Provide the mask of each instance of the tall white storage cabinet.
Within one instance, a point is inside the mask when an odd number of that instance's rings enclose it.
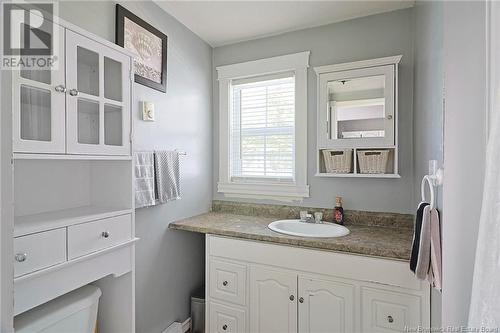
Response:
[[[135,332],[135,233],[132,146],[132,124],[130,108],[133,95],[132,55],[120,47],[62,21],[58,29],[60,54],[64,56],[57,71],[20,71],[12,73],[12,85],[14,221],[13,241],[14,251],[14,315],[18,315],[87,284],[94,284],[101,289],[97,328],[100,333]]]

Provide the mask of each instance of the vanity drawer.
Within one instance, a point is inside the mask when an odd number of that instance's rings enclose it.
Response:
[[[395,292],[386,290],[362,287],[361,291],[362,307],[361,311],[363,332],[401,332],[405,330],[405,327],[417,327],[422,325],[421,300],[419,296]]]
[[[66,261],[66,228],[61,228],[53,230],[14,238],[14,276],[16,277],[58,264]]]
[[[212,333],[242,333],[246,332],[246,314],[244,310],[235,308],[212,302],[210,302],[209,324],[210,328],[209,332]]]
[[[132,231],[132,226],[131,215],[129,214],[76,225],[68,227],[68,259],[73,259],[80,256],[122,243],[131,239]]]
[[[246,273],[247,269],[245,265],[224,261],[212,258],[210,261],[210,296],[225,301],[244,306],[246,303]]]

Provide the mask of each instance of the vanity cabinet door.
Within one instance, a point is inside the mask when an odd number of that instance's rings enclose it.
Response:
[[[323,332],[334,333],[340,333],[355,332],[355,317],[354,310],[355,288],[353,285],[338,282],[328,281],[304,277],[299,277],[298,282],[298,295],[299,299],[298,310],[298,324],[300,333],[319,333]]]
[[[269,268],[265,268],[253,266],[250,270],[250,332],[278,332],[282,333],[293,332],[297,332],[297,275],[289,272]]]
[[[71,154],[130,155],[130,89],[131,85],[130,62],[129,57],[106,46],[72,31],[67,31],[66,38],[66,72],[68,93],[67,98],[67,152]]]

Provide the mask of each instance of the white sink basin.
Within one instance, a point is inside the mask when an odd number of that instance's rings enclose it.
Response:
[[[320,224],[316,223],[308,223],[302,222],[297,219],[291,219],[289,220],[281,220],[275,221],[269,224],[268,228],[276,232],[296,236],[307,237],[322,238],[339,237],[347,235],[350,233],[349,229],[343,226],[337,224],[324,222]]]

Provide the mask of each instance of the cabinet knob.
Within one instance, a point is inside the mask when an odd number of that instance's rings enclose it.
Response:
[[[223,286],[227,286],[228,285],[228,281],[223,281],[222,285],[223,283]]]
[[[77,96],[79,92],[78,91],[77,89],[70,89],[69,92],[70,95],[73,96]]]
[[[392,115],[388,115],[387,118],[388,120],[392,120],[393,118],[393,116]]]
[[[222,327],[223,330],[227,330],[228,327],[225,323]]]
[[[25,261],[27,257],[27,253],[17,253],[15,256],[15,260],[18,262],[23,262]]]
[[[387,319],[389,323],[393,323],[394,321],[393,317],[389,315],[387,318]]]
[[[294,295],[290,295],[289,299],[291,300],[289,301],[294,301],[295,298]]]
[[[299,300],[300,303],[303,303],[304,302],[304,298],[302,297],[300,297]]]
[[[111,234],[107,231],[103,231],[101,234],[102,237],[104,238],[108,238],[110,235]]]
[[[65,86],[61,85],[58,85],[54,88],[56,92],[58,92],[65,93],[67,90]]]

